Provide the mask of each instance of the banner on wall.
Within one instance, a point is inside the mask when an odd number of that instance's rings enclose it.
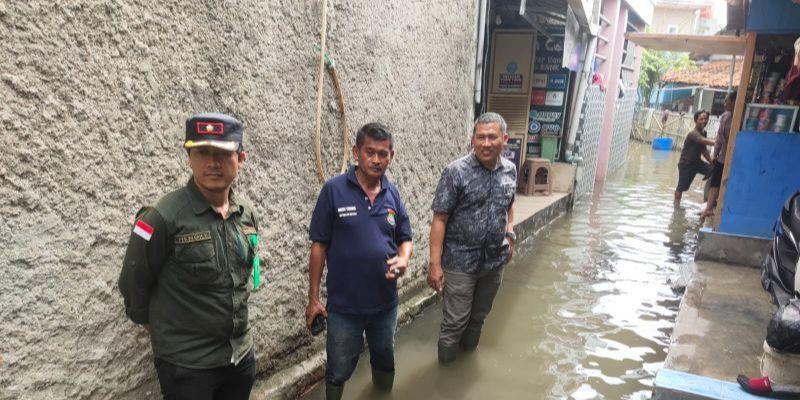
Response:
[[[527,158],[539,157],[541,153],[539,147],[541,140],[541,135],[555,136],[560,137],[563,132],[564,117],[568,96],[570,69],[562,67],[564,52],[564,41],[565,33],[563,28],[559,31],[548,30],[550,37],[542,35],[537,35],[534,68],[534,72],[531,83],[531,98],[529,110],[529,116],[527,150]]]
[[[513,90],[516,91],[522,89],[523,81],[523,76],[520,72],[519,74],[517,69],[518,69],[516,61],[510,61],[506,66],[506,70],[500,73],[499,77],[499,81],[498,88],[503,91]]]
[[[519,165],[521,155],[522,145],[522,138],[510,138],[509,139],[502,153],[503,157],[511,161],[516,165]]]

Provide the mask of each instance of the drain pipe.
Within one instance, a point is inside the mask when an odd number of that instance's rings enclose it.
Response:
[[[477,36],[477,44],[478,44],[476,56],[477,56],[475,72],[474,100],[476,104],[482,102],[482,90],[484,61],[484,46],[486,30],[486,25],[488,0],[480,0]]]

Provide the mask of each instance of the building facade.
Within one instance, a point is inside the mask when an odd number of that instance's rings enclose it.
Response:
[[[656,0],[652,24],[649,32],[656,33],[682,34],[686,35],[693,34],[706,34],[714,32],[706,32],[706,30],[712,29],[710,22],[713,10],[713,0]]]
[[[626,32],[644,30],[653,16],[653,4],[650,0],[580,1],[528,1],[498,0],[491,3],[489,19],[490,49],[482,86],[487,89],[475,97],[483,102],[477,106],[481,110],[496,111],[508,116],[511,137],[508,155],[521,166],[525,159],[536,157],[577,164],[576,193],[579,197],[591,191],[595,179],[604,180],[606,175],[624,163],[633,120],[642,50],[625,39]]]

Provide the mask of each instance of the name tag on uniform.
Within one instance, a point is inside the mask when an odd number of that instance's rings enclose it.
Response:
[[[356,207],[354,206],[349,206],[345,207],[340,207],[337,209],[338,215],[341,218],[348,217],[352,217],[357,215]]]
[[[202,232],[197,232],[179,235],[175,235],[175,244],[186,244],[204,241],[211,240],[211,236],[210,231],[206,231]]]

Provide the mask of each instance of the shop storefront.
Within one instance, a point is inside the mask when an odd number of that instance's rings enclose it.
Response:
[[[562,66],[564,55],[565,29],[564,25],[548,27],[545,34],[531,30],[509,29],[496,29],[493,35],[491,65],[491,81],[489,85],[488,110],[497,112],[505,116],[509,124],[509,140],[505,156],[520,166],[524,159],[542,157],[554,161],[559,159],[561,140],[565,131],[565,118],[570,100],[571,79],[574,73]]]
[[[552,161],[557,160],[564,131],[564,120],[570,92],[571,72],[568,68],[563,68],[565,32],[563,27],[549,29],[548,36],[542,35],[537,36],[536,41],[537,55],[534,65],[533,80],[531,88],[526,158],[542,157]]]
[[[629,39],[654,50],[681,51],[704,54],[744,55],[742,70],[724,164],[724,171],[712,229],[721,233],[760,237],[772,237],[772,229],[785,199],[800,188],[800,134],[798,128],[800,97],[800,63],[795,46],[800,35],[800,5],[791,0],[750,0],[746,22],[746,32],[739,36],[709,36],[646,34],[630,34]]]
[[[724,233],[771,238],[774,223],[786,198],[800,188],[800,134],[798,130],[798,112],[800,101],[800,6],[788,0],[752,0],[747,20],[746,46],[742,78],[733,117],[726,158],[715,229]]]

